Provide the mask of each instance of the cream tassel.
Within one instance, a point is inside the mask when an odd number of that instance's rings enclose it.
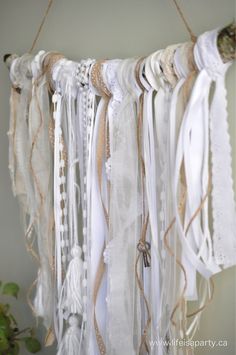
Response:
[[[81,332],[79,328],[79,322],[77,317],[75,316],[70,316],[69,321],[69,327],[66,331],[59,348],[57,355],[78,355],[82,349],[80,349],[81,343]]]
[[[83,309],[82,288],[83,267],[83,263],[81,258],[82,252],[80,246],[76,244],[72,249],[71,252],[72,259],[69,264],[66,275],[61,292],[59,304],[59,309],[63,310],[67,314],[73,313],[74,314],[82,314]]]

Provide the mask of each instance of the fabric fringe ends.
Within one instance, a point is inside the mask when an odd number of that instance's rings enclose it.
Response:
[[[82,354],[83,350],[81,345],[82,341],[82,336],[81,331],[79,327],[79,322],[77,317],[72,315],[69,319],[69,327],[66,331],[58,350],[57,355],[75,355]]]
[[[58,308],[65,311],[69,313],[77,314],[82,314],[83,309],[82,288],[83,266],[81,255],[82,255],[82,251],[79,245],[75,245],[71,250],[71,254],[72,258],[68,266],[67,273],[63,284],[59,302]]]

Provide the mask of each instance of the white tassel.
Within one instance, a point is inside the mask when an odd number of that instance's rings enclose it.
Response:
[[[83,352],[81,348],[81,333],[80,329],[78,325],[79,324],[78,319],[76,316],[71,316],[69,319],[69,327],[66,331],[59,348],[57,355],[77,355]]]
[[[83,265],[82,258],[81,260],[82,251],[79,245],[75,245],[71,251],[72,259],[69,264],[66,276],[63,285],[60,298],[59,305],[59,309],[60,309],[69,314],[71,313],[76,314],[82,314],[83,307],[82,290]]]

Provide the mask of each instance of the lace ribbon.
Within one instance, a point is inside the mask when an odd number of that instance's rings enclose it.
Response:
[[[231,150],[229,138],[227,116],[227,107],[225,83],[225,74],[231,63],[224,64],[218,51],[217,42],[218,30],[203,33],[198,39],[194,49],[194,54],[195,60],[200,72],[199,79],[202,78],[202,85],[209,86],[214,82],[215,84],[212,101],[209,108],[210,130],[210,147],[212,155],[211,159],[212,167],[212,195],[213,225],[214,230],[213,239],[214,256],[216,263],[224,268],[234,265],[236,262],[236,213],[232,179],[231,156]]]

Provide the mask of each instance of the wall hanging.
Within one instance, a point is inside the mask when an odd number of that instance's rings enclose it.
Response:
[[[26,247],[39,264],[37,279],[29,290],[28,300],[35,315],[42,318],[47,331],[46,345],[51,345],[56,338],[58,355],[74,355],[193,354],[194,350],[191,342],[199,325],[201,314],[213,297],[214,287],[212,276],[231,266],[236,264],[236,218],[231,165],[231,152],[228,129],[225,75],[235,56],[235,24],[225,28],[207,32],[187,43],[172,45],[143,58],[104,60],[87,59],[76,62],[67,59],[59,53],[41,51],[36,55],[5,55],[5,62],[9,68],[12,87],[10,101],[9,164],[13,193],[19,200],[24,219]],[[197,300],[198,308],[189,314],[188,303]],[[182,338],[184,346],[171,346],[171,341]],[[209,211],[213,217],[213,229],[209,220]]]

